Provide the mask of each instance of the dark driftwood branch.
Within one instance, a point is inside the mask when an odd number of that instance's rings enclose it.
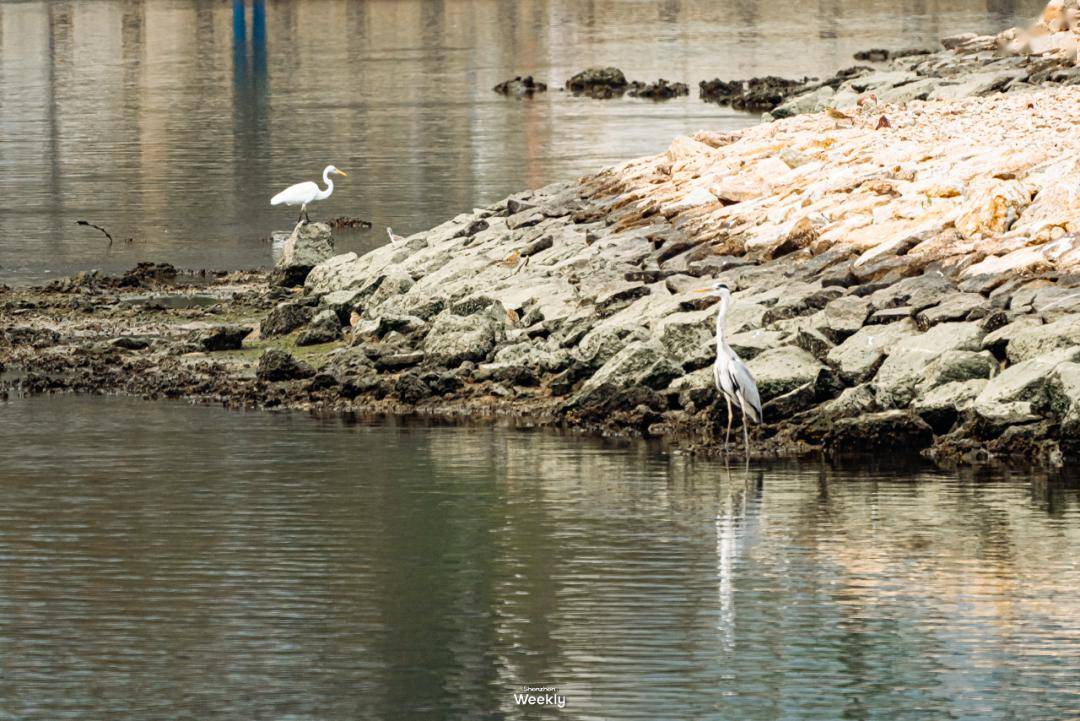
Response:
[[[352,216],[339,216],[326,222],[334,229],[354,228],[369,229],[373,226],[372,222],[364,219]]]
[[[102,227],[89,222],[84,220],[77,220],[76,223],[77,225],[86,226],[97,229],[101,232],[107,237],[109,241],[109,245],[111,246],[113,242],[113,238],[109,232]]]

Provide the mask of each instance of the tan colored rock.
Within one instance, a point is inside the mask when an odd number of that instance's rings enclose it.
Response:
[[[956,221],[956,228],[965,238],[974,238],[1004,233],[1018,220],[1022,212],[1031,202],[1030,192],[1016,180],[1003,181],[988,179],[974,186],[969,192],[961,209],[961,215]]]

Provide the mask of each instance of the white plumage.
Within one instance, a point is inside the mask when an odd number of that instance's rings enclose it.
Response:
[[[324,191],[314,182],[308,181],[295,184],[280,192],[271,198],[271,205],[301,206],[300,218],[308,220],[306,207],[310,203],[328,198],[332,194],[334,187],[333,181],[329,177],[331,173],[343,176],[348,176],[345,172],[332,165],[327,165],[323,172],[323,181],[327,186]]]

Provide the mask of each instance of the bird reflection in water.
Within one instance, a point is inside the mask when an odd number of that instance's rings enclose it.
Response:
[[[736,562],[740,555],[744,555],[758,540],[760,525],[760,508],[763,497],[763,483],[764,471],[756,471],[752,478],[748,470],[740,480],[732,478],[729,468],[727,474],[728,494],[715,518],[717,561],[718,614],[717,629],[723,649],[727,652],[733,652],[735,643],[735,598]]]

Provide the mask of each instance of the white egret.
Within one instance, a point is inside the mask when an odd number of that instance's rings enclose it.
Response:
[[[333,181],[329,177],[331,173],[347,177],[347,173],[337,168],[333,165],[329,165],[324,169],[322,177],[327,187],[324,191],[313,181],[302,182],[292,185],[274,196],[270,201],[272,206],[284,204],[290,206],[301,205],[301,210],[298,219],[298,224],[301,218],[310,222],[306,209],[307,205],[315,201],[326,199],[332,194],[334,187]]]
[[[402,242],[406,239],[403,236],[397,235],[393,232],[391,226],[386,228],[391,244],[396,245]]]
[[[727,429],[725,437],[725,452],[727,451],[733,417],[732,406],[733,401],[738,404],[743,416],[743,427],[747,458],[749,458],[748,419],[758,423],[762,422],[762,413],[760,397],[756,384],[748,368],[724,339],[724,326],[731,299],[731,291],[723,281],[695,291],[717,296],[720,300],[716,323],[716,333],[717,353],[714,365],[714,379],[717,388],[727,403]]]

